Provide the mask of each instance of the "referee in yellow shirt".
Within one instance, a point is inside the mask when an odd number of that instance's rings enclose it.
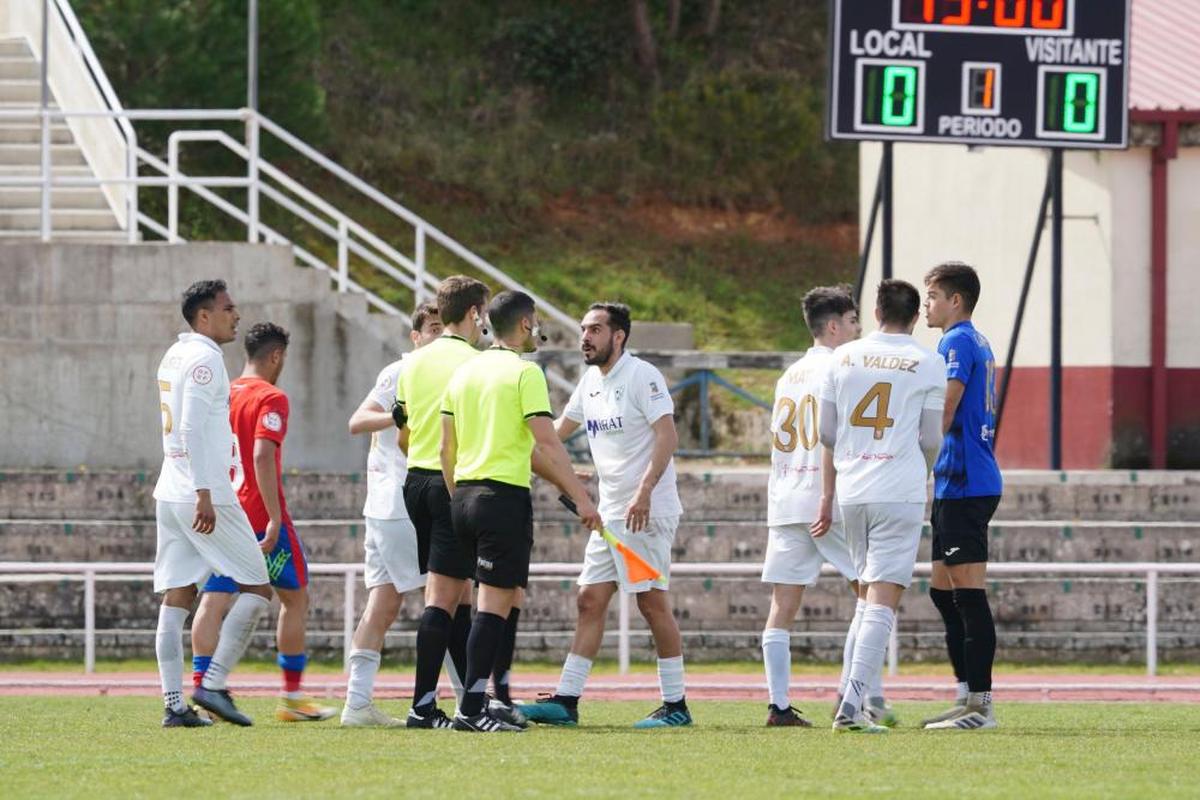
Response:
[[[405,725],[410,728],[450,728],[451,720],[436,705],[437,687],[444,660],[448,652],[455,672],[451,681],[461,684],[465,676],[467,636],[470,628],[471,590],[469,579],[474,576],[474,553],[461,548],[451,522],[450,497],[442,477],[440,454],[442,398],[453,373],[461,365],[479,356],[474,346],[481,335],[489,294],[488,287],[479,281],[462,275],[446,277],[438,287],[437,306],[444,325],[443,336],[407,356],[397,382],[397,403],[404,408],[409,436],[407,451],[408,472],[403,491],[406,508],[417,532],[419,567],[426,577],[425,606],[417,629],[414,695]]]
[[[530,487],[531,463],[576,503],[582,522],[592,531],[602,524],[596,507],[574,472],[568,455],[555,432],[545,376],[536,364],[521,359],[521,353],[536,351],[540,334],[534,299],[520,291],[506,291],[495,296],[487,310],[497,344],[455,371],[442,400],[441,464],[445,483],[451,495],[451,518],[463,549],[473,551],[478,589],[476,613],[468,636],[465,694],[452,724],[455,730],[490,733],[522,730],[489,714],[485,707],[485,692],[516,595],[527,585],[533,537],[532,510]]]

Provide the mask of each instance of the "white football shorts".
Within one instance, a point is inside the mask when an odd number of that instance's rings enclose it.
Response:
[[[398,593],[403,593],[425,586],[426,579],[420,568],[418,550],[417,533],[410,519],[376,519],[366,516],[365,557],[365,584],[368,589],[381,585],[392,584]]]
[[[201,583],[212,573],[228,576],[239,584],[250,586],[267,585],[269,581],[264,557],[247,517],[240,505],[214,505],[216,518],[215,529],[209,534],[198,533],[191,528],[195,512],[195,504],[158,501],[156,505],[157,545],[154,575],[155,593]]]
[[[774,584],[811,586],[816,583],[824,563],[828,562],[849,581],[857,581],[857,572],[851,558],[842,522],[837,520],[823,537],[815,538],[810,534],[808,522],[770,527],[762,575],[762,582]]]
[[[577,583],[581,586],[615,581],[623,593],[640,593],[654,589],[667,590],[669,586],[669,573],[671,562],[671,551],[679,521],[679,516],[650,518],[646,528],[637,533],[626,533],[624,519],[605,521],[606,528],[663,575],[660,580],[630,583],[626,574],[624,559],[602,536],[594,532],[590,535],[585,552],[583,569]]]
[[[887,582],[907,587],[911,584],[924,518],[925,505],[921,503],[868,503],[841,506],[843,523],[851,557],[861,581],[865,583]]]

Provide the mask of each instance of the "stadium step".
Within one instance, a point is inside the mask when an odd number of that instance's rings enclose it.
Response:
[[[0,77],[0,96],[9,102],[33,105],[39,104],[41,99],[41,83],[35,72],[33,79],[23,78],[16,79]],[[35,71],[37,70],[37,62],[33,62]]]
[[[41,144],[17,143],[0,144],[0,170],[6,170],[9,166],[24,165],[41,165]],[[82,166],[87,164],[82,152],[75,144],[52,144],[50,148],[51,165],[62,166]]]
[[[108,211],[107,200],[99,187],[60,187],[51,190],[51,201],[52,209],[79,209]],[[14,209],[27,209],[40,208],[41,196],[41,189],[37,187],[6,187],[0,195],[0,211]]]
[[[0,144],[22,144],[40,146],[41,136],[41,125],[27,122],[13,123],[0,118]],[[73,136],[68,126],[61,123],[55,123],[50,126],[51,144],[64,145],[73,143]]]
[[[39,64],[33,57],[27,54],[17,55],[0,55],[0,80],[27,80],[38,81],[40,76]]]
[[[52,208],[52,226],[56,231],[65,229],[75,231],[118,231],[119,227],[113,214],[107,209]],[[22,209],[0,208],[0,229],[14,231],[36,231],[41,227],[41,209]]]
[[[27,57],[32,58],[32,51],[27,41],[23,38],[6,38],[0,40],[0,57],[7,58],[14,58]]]

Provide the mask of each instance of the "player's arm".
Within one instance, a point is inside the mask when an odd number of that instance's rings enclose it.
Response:
[[[283,522],[280,496],[276,461],[277,443],[267,438],[255,438],[253,452],[253,467],[257,485],[269,518],[264,538],[260,543],[260,547],[264,553],[270,553],[274,548],[278,540]]]
[[[457,458],[457,442],[453,416],[443,412],[442,418],[442,428],[441,443],[439,452],[442,472],[445,483],[450,495],[453,496],[455,489],[454,475]]]
[[[581,423],[567,416],[565,412],[554,421],[554,428],[560,440],[565,442],[569,438],[579,429]]]
[[[551,482],[575,503],[582,523],[590,530],[599,530],[602,525],[597,509],[583,484],[575,474],[568,454],[556,431],[553,423],[548,416],[536,415],[526,418],[526,423],[535,439],[532,463],[537,474]]]
[[[833,504],[836,496],[836,470],[832,448],[823,446],[822,459],[822,491],[817,518],[810,527],[810,534],[817,539],[824,535],[831,529]]]
[[[945,396],[945,404],[942,415],[941,428],[943,435],[949,432],[952,426],[954,417],[965,390],[965,383],[957,378],[949,378],[946,385]]]
[[[215,529],[215,510],[212,503],[211,490],[223,480],[229,481],[228,473],[219,473],[211,466],[219,461],[212,451],[215,443],[206,442],[202,434],[207,418],[216,399],[213,387],[215,368],[202,362],[190,368],[183,382],[181,411],[178,425],[185,458],[187,459],[197,497],[192,528],[202,534],[209,534]]]
[[[946,418],[947,396],[949,387],[957,385],[960,389],[959,394],[960,399],[962,382],[956,378],[947,380],[947,365],[940,360],[934,361],[925,361],[931,371],[926,395],[923,402],[919,426],[919,444],[927,464],[927,469],[932,469],[940,453],[944,436],[943,422]],[[950,369],[955,368],[952,362]],[[952,412],[949,418],[953,419]]]
[[[350,435],[356,435],[367,433],[373,433],[385,430],[394,426],[394,421],[390,410],[385,409],[373,399],[368,396],[360,405],[352,415],[348,424]]]
[[[836,444],[838,425],[838,418],[837,407],[834,401],[823,398],[821,403],[818,423],[819,437],[823,446],[829,450],[833,450]]]
[[[647,526],[650,515],[650,506],[652,494],[671,460],[678,445],[678,436],[673,415],[665,414],[651,424],[654,442],[650,461],[641,479],[633,501],[626,512],[626,529],[631,532],[639,532]]]
[[[940,452],[943,440],[943,411],[931,409],[923,409],[920,420],[919,437],[920,446],[927,464],[927,469],[931,469],[936,461]]]

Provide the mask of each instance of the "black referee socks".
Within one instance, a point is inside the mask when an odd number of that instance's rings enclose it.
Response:
[[[465,717],[475,716],[483,710],[488,678],[491,672],[505,634],[506,618],[494,614],[480,611],[475,615],[468,640],[467,651],[467,681],[464,687],[464,697],[459,710],[461,715]]]
[[[954,591],[938,589],[930,587],[929,592],[930,598],[942,617],[945,628],[945,641],[957,683],[967,683],[964,649],[964,641],[965,635],[963,619],[954,602]]]
[[[498,651],[492,673],[492,679],[494,695],[498,700],[506,705],[512,705],[509,681],[511,668],[514,657],[516,637],[521,609],[514,606],[510,612],[506,621],[505,634]]]
[[[467,643],[472,621],[472,606],[468,604],[459,604],[456,610],[451,629],[447,649],[452,662],[457,673],[460,684],[466,686],[466,659]]]
[[[416,639],[417,661],[413,699],[413,707],[422,713],[427,712],[436,702],[438,682],[451,633],[452,619],[446,611],[435,606],[427,606],[420,620]]]
[[[992,688],[992,670],[996,647],[996,630],[985,589],[954,589],[953,594],[954,603],[960,613],[964,627],[964,647],[966,678],[970,693],[990,692]]]

